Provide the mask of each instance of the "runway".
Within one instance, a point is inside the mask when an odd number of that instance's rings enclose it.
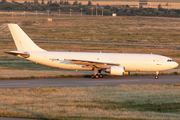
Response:
[[[173,84],[180,83],[180,75],[166,75],[162,76],[159,76],[159,79],[154,79],[154,76],[128,76],[116,77],[110,76],[98,79],[84,78],[57,78],[39,79],[24,79],[6,80],[0,80],[0,88],[24,88],[41,87],[66,87],[85,86],[110,86],[126,84],[138,84],[136,85],[143,84]]]

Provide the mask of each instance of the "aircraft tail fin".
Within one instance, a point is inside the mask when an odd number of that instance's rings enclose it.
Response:
[[[18,51],[46,51],[42,49],[35,44],[23,30],[16,24],[8,24],[8,26],[10,30],[12,36]]]

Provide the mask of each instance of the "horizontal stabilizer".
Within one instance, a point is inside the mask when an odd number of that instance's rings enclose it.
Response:
[[[21,57],[26,58],[30,57],[30,54],[28,52],[20,51],[12,51],[8,52],[5,52],[5,53],[17,56]]]

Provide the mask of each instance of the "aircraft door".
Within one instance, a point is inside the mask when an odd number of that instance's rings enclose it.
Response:
[[[159,71],[158,70],[160,69],[161,65],[161,59],[162,58],[158,57],[157,56],[155,66],[155,70]]]
[[[161,61],[161,60],[158,56],[156,59],[157,64],[158,63],[162,62]]]

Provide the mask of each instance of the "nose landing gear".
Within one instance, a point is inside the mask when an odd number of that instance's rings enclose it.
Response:
[[[158,72],[157,70],[156,74],[155,79],[158,79],[159,70]]]

